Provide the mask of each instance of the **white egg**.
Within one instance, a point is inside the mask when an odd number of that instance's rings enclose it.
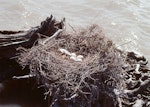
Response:
[[[69,58],[75,61],[82,62],[82,59],[72,56]]]
[[[75,61],[76,61],[76,57],[72,56],[69,58],[72,59]]]
[[[61,49],[63,48],[59,49],[59,51],[68,55],[71,55],[71,53],[65,49]]]
[[[65,54],[66,52],[66,54],[71,56],[71,53],[70,52],[66,50]]]
[[[78,58],[77,57],[76,61],[82,62],[82,59]]]
[[[76,57],[76,54],[75,53],[71,53],[71,57],[72,56]]]
[[[79,55],[76,57],[82,59],[84,57],[81,55]]]
[[[59,51],[66,54],[70,56],[70,60],[71,59],[75,61],[79,61],[82,62],[83,55],[82,57],[82,55],[78,55],[77,57],[76,53],[71,53],[65,49],[60,48]]]

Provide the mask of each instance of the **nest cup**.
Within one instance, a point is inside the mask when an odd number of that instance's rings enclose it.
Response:
[[[76,31],[70,34],[64,32],[60,34],[57,38],[53,38],[44,45],[40,43],[37,45],[32,47],[31,49],[25,50],[22,52],[18,60],[20,64],[24,67],[28,65],[30,69],[30,74],[35,75],[39,83],[40,84],[45,87],[46,91],[45,95],[49,97],[50,105],[53,106],[57,103],[64,106],[66,105],[73,104],[77,106],[86,106],[90,105],[94,107],[94,105],[102,105],[102,107],[108,106],[110,105],[112,107],[117,105],[117,98],[116,94],[113,90],[117,90],[120,95],[122,89],[123,90],[126,87],[124,78],[125,72],[122,67],[124,63],[122,56],[122,52],[115,48],[114,44],[107,38],[105,36],[101,29],[96,25],[89,26],[90,27]],[[71,58],[71,55],[75,55],[78,56],[82,56],[81,60],[77,61]],[[70,54],[60,51],[62,49],[66,50]]]

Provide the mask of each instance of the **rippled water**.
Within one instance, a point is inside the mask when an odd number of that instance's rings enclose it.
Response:
[[[18,30],[29,29],[29,28],[37,25],[48,16],[52,14],[59,20],[63,18],[64,16],[66,19],[66,23],[67,29],[71,30],[69,26],[70,25],[74,26],[75,28],[82,27],[95,23],[101,26],[104,30],[105,34],[115,42],[118,47],[119,48],[130,51],[137,51],[137,52],[142,54],[148,58],[150,61],[150,4],[149,0],[0,0],[0,29],[3,30]]]
[[[67,29],[69,29],[69,24],[75,27],[79,27],[89,25],[95,23],[101,26],[104,30],[107,36],[108,36],[121,48],[127,50],[133,50],[145,55],[150,61],[150,59],[150,23],[150,4],[149,0],[93,0],[39,0],[4,0],[0,0],[0,29],[5,30],[16,30],[27,29],[34,26],[39,25],[39,23],[51,14],[52,14],[59,20],[65,17],[66,21]],[[119,46],[123,44],[126,43],[125,45],[121,46]]]

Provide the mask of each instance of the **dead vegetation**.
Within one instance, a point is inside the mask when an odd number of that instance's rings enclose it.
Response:
[[[34,46],[30,49],[26,49],[20,48],[21,55],[17,58],[19,63],[23,68],[29,66],[30,70],[30,74],[35,76],[39,84],[43,84],[41,86],[45,87],[46,91],[45,95],[49,98],[51,106],[58,104],[64,107],[68,107],[68,105],[72,104],[72,107],[119,107],[123,107],[129,105],[133,105],[136,103],[130,103],[128,94],[133,93],[129,90],[130,85],[129,84],[131,81],[126,77],[130,75],[127,71],[131,70],[136,71],[137,69],[133,69],[133,65],[139,62],[135,60],[139,57],[132,58],[132,56],[115,48],[114,44],[107,38],[105,36],[101,29],[97,25],[93,25],[85,29],[81,29],[83,30],[70,34],[66,33],[59,30],[51,37],[43,40],[39,40],[37,45]],[[75,60],[78,56],[83,57],[79,60]],[[71,57],[75,54],[75,58]],[[125,105],[124,102],[128,102]],[[139,101],[135,100],[133,101]]]

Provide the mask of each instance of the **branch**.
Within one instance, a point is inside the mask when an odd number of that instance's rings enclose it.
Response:
[[[35,77],[35,75],[29,74],[30,75],[18,76],[14,76],[11,78],[16,79],[23,79]]]
[[[65,98],[63,99],[67,101],[72,99],[78,96],[78,94],[73,94],[72,96],[68,98]]]
[[[60,29],[56,31],[53,35],[49,37],[44,40],[43,40],[42,44],[44,45],[48,43],[48,42],[54,38],[57,38],[55,37],[59,36],[59,34],[64,30]]]
[[[136,88],[133,90],[125,90],[124,93],[130,94],[134,94],[139,93],[146,89],[148,86],[149,88],[150,80],[150,79],[146,80],[145,81],[141,83],[140,87]]]

